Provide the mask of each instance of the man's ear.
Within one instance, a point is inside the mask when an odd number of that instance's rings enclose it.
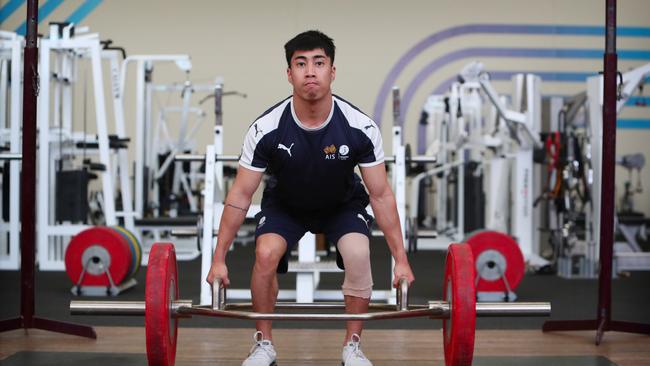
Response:
[[[292,80],[291,69],[289,66],[287,69],[287,76],[288,82],[292,84]]]
[[[332,69],[332,73],[331,71],[332,77],[333,78],[331,78],[333,82],[335,80],[336,72],[336,68],[333,64]]]

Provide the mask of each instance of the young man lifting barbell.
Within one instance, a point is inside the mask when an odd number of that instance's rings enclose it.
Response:
[[[287,272],[289,254],[305,232],[324,233],[328,241],[336,244],[345,268],[345,276],[342,288],[347,313],[367,313],[373,285],[370,265],[369,244],[371,216],[366,213],[366,205],[370,204],[395,261],[393,286],[397,287],[399,278],[406,278],[410,286],[414,279],[405,251],[395,199],[387,179],[380,130],[373,120],[351,104],[332,93],[331,84],[335,80],[336,69],[334,65],[335,47],[332,39],[318,31],[311,30],[297,35],[285,44],[288,82],[293,86],[293,94],[269,109],[253,122],[246,134],[236,178],[226,198],[211,268],[206,281],[212,284],[218,277],[226,288],[229,284],[226,254],[245,217],[252,198],[266,172],[269,177],[262,197],[261,211],[256,217],[256,256],[251,283],[253,311],[268,313],[273,312],[278,293],[277,273]],[[255,343],[243,366],[274,366],[277,355],[272,343],[272,321],[256,321]],[[341,360],[344,366],[372,365],[359,348],[363,322],[348,320]],[[359,165],[363,182],[353,170]]]

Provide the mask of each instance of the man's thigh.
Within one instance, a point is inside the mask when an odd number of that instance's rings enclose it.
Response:
[[[358,233],[364,235],[368,241],[370,237],[370,228],[371,224],[374,219],[363,207],[348,207],[338,212],[327,219],[324,226],[324,231],[328,242],[338,244],[340,239],[347,234],[354,233]],[[337,246],[337,264],[339,268],[344,269],[343,261]]]
[[[275,208],[264,208],[255,216],[256,224],[256,230],[255,234],[256,240],[256,245],[259,245],[261,241],[273,240],[274,236],[277,235],[286,241],[286,249],[278,266],[277,273],[286,273],[288,270],[288,263],[289,255],[300,239],[306,231],[303,224],[283,210]],[[275,234],[276,235],[266,235],[267,234]]]

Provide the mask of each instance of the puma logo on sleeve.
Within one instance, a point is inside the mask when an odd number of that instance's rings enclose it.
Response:
[[[288,155],[292,158],[291,149],[294,145],[294,143],[291,144],[288,148],[283,144],[279,143],[277,148],[283,150],[287,151]]]
[[[256,122],[253,126],[254,126],[255,130],[255,135],[254,135],[256,138],[259,133],[263,134],[263,131],[260,129],[258,129],[258,126]]]

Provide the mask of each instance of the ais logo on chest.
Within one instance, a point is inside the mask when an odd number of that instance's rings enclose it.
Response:
[[[336,145],[332,144],[325,147],[323,150],[325,154],[325,160],[337,160],[337,150]],[[350,151],[348,145],[341,145],[338,149],[338,160],[347,160],[349,157],[349,153]]]
[[[336,156],[337,147],[333,144],[330,145],[325,147],[323,150],[325,154],[325,159],[328,160],[334,160]]]

